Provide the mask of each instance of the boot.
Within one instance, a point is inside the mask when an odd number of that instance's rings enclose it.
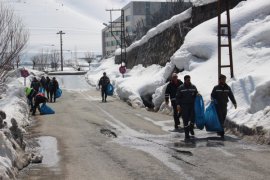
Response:
[[[185,141],[191,140],[190,139],[189,130],[189,126],[185,126],[187,127],[184,127],[185,135]]]
[[[194,136],[195,135],[194,130],[194,126],[191,122],[189,130],[191,135]]]

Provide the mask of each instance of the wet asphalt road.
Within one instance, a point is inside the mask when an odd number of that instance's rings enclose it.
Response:
[[[48,104],[56,111],[56,115],[40,116],[36,116],[36,123],[32,130],[33,136],[51,136],[57,138],[57,147],[59,151],[59,161],[53,166],[49,167],[43,164],[30,166],[20,173],[19,179],[27,179],[31,180],[38,179],[68,179],[72,180],[105,179],[162,179],[230,179],[241,180],[268,179],[270,176],[270,150],[269,146],[264,146],[256,145],[243,141],[236,137],[228,134],[223,141],[215,136],[217,135],[198,130],[194,131],[196,135],[192,142],[186,143],[183,141],[184,135],[181,130],[178,132],[171,132],[173,125],[172,117],[147,111],[143,109],[134,109],[123,102],[115,98],[109,97],[107,103],[101,103],[99,91],[93,90],[87,91],[64,91],[63,96],[56,103]]]

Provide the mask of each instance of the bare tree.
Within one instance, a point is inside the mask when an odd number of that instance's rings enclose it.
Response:
[[[84,59],[89,65],[89,69],[90,71],[90,66],[91,62],[95,59],[95,54],[91,52],[86,52],[85,55]]]
[[[55,50],[52,50],[50,53],[49,60],[50,58],[51,68],[54,68],[56,71],[58,69],[60,61],[61,60],[59,51]]]
[[[14,11],[0,3],[0,57],[0,78],[2,81],[5,75],[13,66],[20,54],[22,52],[26,45],[29,38],[29,34],[28,30],[26,30],[21,20],[16,15],[15,17]]]

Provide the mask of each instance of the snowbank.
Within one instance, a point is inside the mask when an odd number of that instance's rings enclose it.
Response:
[[[262,126],[269,139],[270,125],[269,117],[270,95],[270,87],[268,67],[270,67],[270,17],[270,2],[261,0],[249,0],[241,3],[231,11],[232,36],[235,78],[233,79],[228,78],[228,82],[232,88],[238,104],[238,109],[234,111],[233,106],[229,106],[228,118],[233,122],[241,126],[245,126],[252,129]],[[189,32],[182,47],[172,56],[171,60],[179,69],[184,68],[185,71],[179,75],[190,74],[193,82],[204,97],[206,103],[209,101],[212,88],[217,82],[217,19],[215,18],[198,26]],[[227,51],[222,53],[223,64],[227,63],[228,55]],[[229,72],[223,69],[223,72],[229,77]],[[226,19],[224,13],[222,19]],[[225,37],[223,42],[226,42]]]
[[[88,72],[86,76],[90,85],[97,86],[99,80],[103,72],[106,72],[111,81],[115,88],[117,95],[122,99],[127,101],[135,107],[144,107],[143,100],[142,98],[146,98],[148,95],[152,100],[151,96],[156,90],[157,88],[161,86],[166,82],[167,78],[171,73],[175,67],[169,62],[166,67],[164,67],[157,65],[152,65],[146,68],[141,65],[136,66],[130,70],[127,71],[124,78],[122,76],[119,72],[119,65],[114,65],[114,58],[110,58],[102,61],[100,66],[94,70]]]
[[[9,128],[11,125],[11,121],[10,123],[11,118],[16,118],[18,125],[22,128],[30,124],[29,117],[29,109],[25,95],[23,83],[24,83],[24,79],[20,77],[20,69],[13,71],[9,72],[6,79],[5,84],[1,84],[1,90],[0,95],[2,99],[0,101],[0,109],[6,113],[7,117],[4,121],[6,121]],[[0,179],[5,179],[16,178],[17,170],[22,168],[26,166],[29,162],[29,158],[19,147],[15,141],[11,137],[10,132],[6,129],[0,129]],[[26,82],[29,86],[30,82],[30,78],[41,75],[42,73],[37,71],[29,70],[30,75]]]
[[[216,0],[192,0],[189,2],[193,2],[191,3],[195,6],[202,6],[203,5],[212,3],[218,1]]]

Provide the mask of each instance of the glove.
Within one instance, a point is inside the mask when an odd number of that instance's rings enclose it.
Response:
[[[237,104],[234,104],[235,109],[237,109]]]

